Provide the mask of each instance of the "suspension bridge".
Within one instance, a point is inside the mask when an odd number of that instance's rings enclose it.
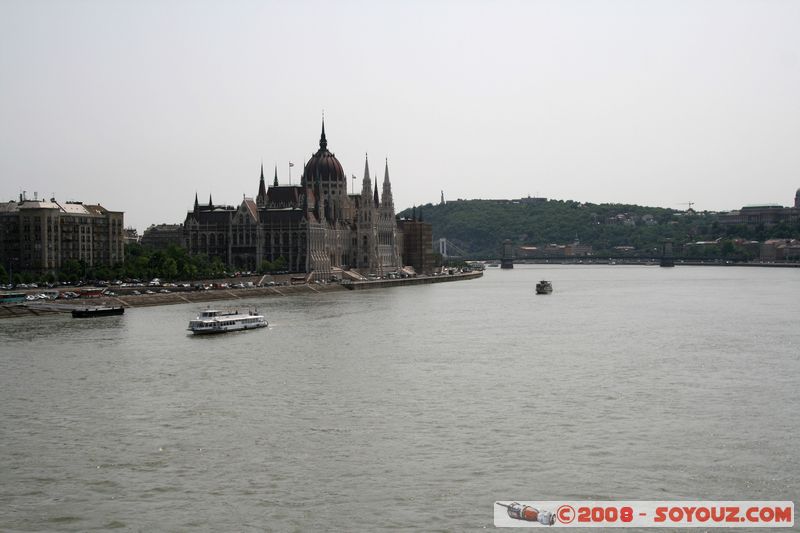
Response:
[[[467,255],[465,251],[450,241],[445,238],[440,238],[438,241],[438,252],[444,260],[457,259],[463,259]]]

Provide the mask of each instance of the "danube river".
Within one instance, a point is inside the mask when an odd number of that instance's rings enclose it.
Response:
[[[724,267],[520,266],[509,272],[491,268],[478,280],[368,291],[349,291],[249,301],[267,315],[270,328],[213,337],[190,337],[185,326],[202,306],[193,304],[127,310],[125,316],[78,320],[65,315],[0,321],[0,531],[85,531],[94,529],[256,531],[372,531],[391,528],[464,531],[493,527],[494,500],[800,500],[800,327],[800,269]],[[533,286],[540,278],[553,281],[554,294],[535,296]]]

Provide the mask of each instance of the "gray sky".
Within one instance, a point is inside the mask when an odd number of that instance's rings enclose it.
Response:
[[[695,202],[695,209],[726,210],[753,203],[791,205],[800,177],[800,2],[791,0],[550,1],[244,2],[74,0],[70,1],[0,0],[0,201],[16,199],[20,191],[102,204],[125,213],[126,223],[142,230],[152,223],[181,222],[197,191],[202,202],[238,204],[243,195],[255,196],[262,159],[269,178],[276,163],[280,182],[288,182],[288,161],[295,162],[291,180],[297,184],[303,163],[317,148],[323,108],[329,147],[360,186],[366,151],[373,171],[382,177],[384,158],[388,156],[396,209],[437,201],[443,188],[446,198],[510,198],[531,195],[591,202],[620,202],[685,209],[684,202]]]

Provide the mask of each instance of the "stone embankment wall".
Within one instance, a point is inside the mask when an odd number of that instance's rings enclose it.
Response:
[[[437,276],[428,276],[412,278],[378,280],[354,282],[343,284],[346,288],[353,290],[369,289],[411,285],[426,284],[456,281],[471,279],[482,277],[483,273],[479,271],[454,274],[445,274]]]
[[[478,278],[482,276],[482,271],[469,273],[390,280],[380,280],[346,283],[288,285],[237,289],[188,290],[179,292],[146,294],[119,294],[115,296],[104,296],[96,298],[83,298],[65,301],[36,301],[10,305],[0,305],[0,318],[35,316],[57,313],[68,313],[75,308],[92,307],[101,305],[120,306],[131,308],[188,303],[198,303],[220,301],[230,301],[269,297],[286,297],[299,294],[316,294],[337,291],[380,288],[454,281]]]

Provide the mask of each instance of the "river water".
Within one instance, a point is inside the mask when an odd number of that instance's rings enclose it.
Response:
[[[391,528],[458,531],[493,528],[494,500],[800,500],[800,327],[800,269],[725,267],[519,266],[510,272],[491,268],[478,280],[422,286],[252,300],[271,322],[268,329],[197,338],[187,335],[186,325],[201,307],[193,304],[127,310],[124,316],[79,321],[63,315],[0,321],[0,531],[168,530],[259,531],[373,531]],[[554,294],[535,296],[533,287],[540,278],[553,281]]]

